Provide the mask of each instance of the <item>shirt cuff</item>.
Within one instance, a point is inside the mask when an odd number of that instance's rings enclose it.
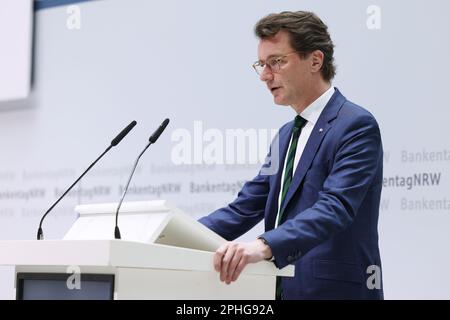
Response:
[[[256,238],[262,240],[263,243],[271,248],[266,239],[262,237],[260,237]],[[272,251],[272,257],[264,259],[267,261],[271,261],[271,262],[275,261],[275,259],[273,253]]]

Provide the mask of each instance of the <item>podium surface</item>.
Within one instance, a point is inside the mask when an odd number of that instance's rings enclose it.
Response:
[[[158,234],[145,234],[146,239],[151,239],[152,243],[125,240],[105,239],[85,239],[80,227],[85,224],[96,225],[96,221],[91,219],[97,214],[92,212],[101,208],[102,222],[108,224],[114,217],[106,212],[104,205],[89,206],[92,209],[87,220],[83,221],[81,216],[68,233],[74,239],[78,233],[82,239],[44,240],[0,241],[0,265],[15,266],[15,286],[17,298],[26,298],[24,291],[25,279],[31,279],[30,283],[35,284],[38,291],[31,296],[39,298],[39,291],[45,296],[43,289],[39,287],[39,279],[53,285],[52,276],[56,275],[63,280],[62,284],[67,287],[64,294],[69,295],[90,286],[100,288],[103,284],[93,282],[97,276],[110,276],[112,289],[111,298],[118,299],[274,299],[275,291],[275,276],[294,276],[294,266],[289,266],[279,271],[272,262],[266,261],[247,265],[238,280],[228,285],[220,281],[219,275],[213,268],[213,253],[224,240],[210,230],[191,218],[179,212],[155,210],[160,216],[147,218],[154,222],[158,220],[161,225],[149,224],[149,229]],[[186,229],[181,235],[176,232],[181,228]],[[141,210],[142,214],[152,215],[146,210]],[[183,238],[190,235],[195,234],[193,239]],[[147,202],[143,207],[156,204]],[[81,288],[76,287],[77,278],[80,284]],[[100,236],[108,235],[99,230]],[[77,295],[82,298],[87,295]],[[165,204],[160,202],[156,205]]]

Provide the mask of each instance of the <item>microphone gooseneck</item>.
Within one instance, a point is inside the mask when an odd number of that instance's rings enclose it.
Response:
[[[170,120],[169,119],[165,119],[155,132],[150,136],[149,141],[145,147],[139,155],[135,161],[130,175],[127,182],[116,210],[115,221],[114,239],[121,239],[121,235],[120,230],[118,226],[118,217],[121,206],[127,192],[130,183],[136,169],[139,161],[143,154],[144,154],[151,144],[155,143],[167,126]]]
[[[120,132],[111,142],[111,143],[101,155],[88,167],[70,187],[60,196],[57,200],[45,213],[42,217],[40,221],[37,233],[37,240],[43,240],[44,236],[42,226],[43,222],[45,218],[52,210],[65,196],[81,179],[108,151],[113,147],[117,146],[121,141],[134,127],[137,123],[136,121],[132,121],[129,125]]]

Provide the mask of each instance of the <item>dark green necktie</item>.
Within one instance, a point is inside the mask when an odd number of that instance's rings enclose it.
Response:
[[[287,194],[291,183],[293,178],[294,164],[296,152],[298,141],[302,128],[307,121],[303,118],[297,114],[295,121],[292,133],[292,141],[288,151],[286,163],[284,173],[283,182],[281,192],[280,209],[282,208]],[[281,225],[280,224],[284,211],[283,210],[279,212],[278,218],[277,225]]]
[[[283,216],[284,210],[282,210],[285,198],[287,194],[293,178],[294,164],[297,146],[298,141],[302,128],[306,123],[307,121],[303,118],[297,114],[292,132],[292,140],[287,155],[281,192],[280,211],[278,216],[277,225],[280,225]],[[281,283],[281,278],[277,276],[276,281],[276,299],[281,299],[282,288]]]

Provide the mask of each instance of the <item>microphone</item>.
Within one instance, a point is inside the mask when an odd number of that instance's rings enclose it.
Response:
[[[151,136],[150,136],[148,144],[147,144],[143,150],[139,155],[136,160],[133,166],[132,171],[129,177],[121,198],[116,210],[115,223],[115,228],[114,233],[115,239],[121,239],[121,235],[120,230],[118,226],[118,217],[119,211],[123,201],[126,194],[131,180],[133,176],[136,169],[138,163],[141,157],[149,147],[149,146],[157,141],[159,137],[165,129],[170,121],[167,117]]]
[[[78,182],[105,154],[113,147],[117,146],[122,140],[134,127],[137,123],[136,121],[132,121],[129,125],[120,132],[111,142],[111,143],[105,151],[91,164],[73,184],[61,195],[58,199],[45,213],[42,217],[40,221],[38,230],[37,235],[37,240],[43,240],[44,238],[42,227],[43,222],[45,218],[51,211],[60,201]]]
[[[165,129],[167,126],[170,120],[166,118],[162,123],[159,128],[155,131],[149,139],[150,144],[152,144],[156,142],[159,137]]]

